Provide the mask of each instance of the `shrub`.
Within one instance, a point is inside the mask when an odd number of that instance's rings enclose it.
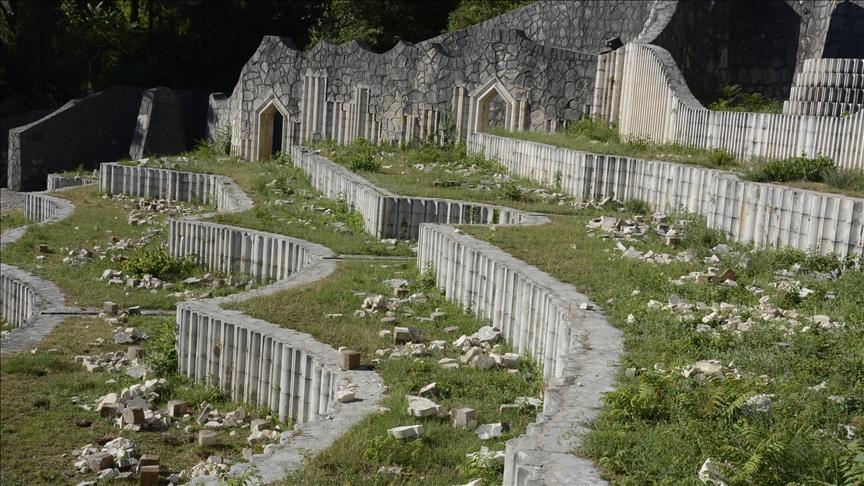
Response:
[[[793,181],[824,182],[831,173],[836,171],[836,167],[832,159],[820,155],[814,158],[798,157],[754,162],[748,169],[745,174],[746,179],[758,182],[782,182]]]
[[[734,155],[727,151],[723,149],[713,149],[708,152],[708,160],[711,164],[719,167],[730,166],[735,165],[736,161]]]
[[[196,266],[195,257],[191,255],[181,258],[171,257],[165,247],[160,246],[156,248],[146,248],[139,250],[135,253],[127,260],[123,262],[123,271],[138,277],[148,274],[154,277],[164,280],[172,280],[183,277],[190,274]]]
[[[599,119],[583,118],[568,125],[567,129],[568,135],[582,137],[591,140],[604,143],[616,143],[620,142],[620,138],[618,128],[616,124],[609,124]]]
[[[649,203],[645,201],[638,199],[630,199],[625,202],[623,206],[625,210],[630,213],[642,215],[647,215],[652,213],[652,209]]]
[[[357,138],[351,146],[339,149],[334,158],[336,162],[347,167],[351,170],[357,172],[378,172],[381,168],[381,163],[377,155],[377,147],[363,138]]]
[[[521,190],[515,181],[511,180],[508,180],[503,183],[502,191],[505,198],[509,200],[516,201],[521,201],[527,198],[526,196]]]
[[[754,112],[775,113],[782,113],[782,102],[766,98],[759,92],[745,93],[740,85],[728,85],[723,87],[717,100],[708,105],[708,109],[718,111]]]

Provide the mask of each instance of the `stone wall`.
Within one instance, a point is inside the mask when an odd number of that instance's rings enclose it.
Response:
[[[18,127],[29,124],[53,112],[57,108],[52,108],[9,114],[4,114],[0,119],[0,187],[7,187],[7,179],[9,130]]]
[[[366,231],[378,238],[418,239],[420,223],[465,224],[530,224],[545,221],[545,219],[525,212],[506,207],[436,198],[424,198],[397,195],[375,186],[362,177],[341,166],[302,147],[292,147],[292,163],[303,170],[310,176],[312,185],[327,197],[333,199],[343,199],[353,208],[359,211],[363,218]]]
[[[207,138],[207,112],[209,96],[206,91],[196,90],[176,90],[160,87],[146,90],[142,95],[135,130],[129,150],[129,156],[135,160],[153,155],[175,154],[193,148],[196,142]]]
[[[864,112],[860,111],[849,116],[840,117],[716,111],[705,109],[693,96],[670,54],[659,46],[632,43],[600,58],[594,100],[594,114],[619,123],[621,134],[627,137],[645,137],[658,142],[676,143],[702,148],[722,148],[742,158],[760,157],[779,158],[803,155],[810,157],[821,155],[829,157],[841,168],[864,168]],[[853,88],[861,79],[859,60],[831,64],[850,69],[848,73],[834,73],[830,75],[848,79],[849,85],[844,82],[833,92],[839,95],[844,88]]]
[[[103,163],[100,167],[100,188],[103,193],[114,194],[127,194],[139,197],[165,199],[214,205],[218,211],[229,212],[247,209],[252,206],[252,201],[229,177],[219,175],[185,172],[139,166],[132,166],[116,163]]]
[[[33,123],[9,131],[9,154],[8,183],[9,189],[27,191],[44,189],[47,174],[76,168],[82,166],[87,169],[95,169],[98,163],[127,157],[140,102],[142,90],[137,88],[112,88],[84,98],[71,101],[49,115]]]
[[[67,176],[57,173],[53,173],[47,175],[47,191],[49,192],[71,187],[75,187],[83,185],[94,184],[99,182],[98,178],[86,176]]]
[[[287,473],[302,466],[306,453],[324,450],[343,433],[376,410],[384,392],[383,383],[375,371],[345,370],[339,369],[339,353],[333,348],[317,341],[310,335],[283,328],[233,310],[224,310],[224,305],[278,292],[317,281],[335,272],[335,263],[324,258],[336,256],[325,247],[286,236],[189,219],[171,220],[169,224],[169,251],[172,256],[195,256],[198,263],[213,271],[252,276],[268,286],[224,297],[179,303],[177,307],[177,346],[179,371],[197,381],[220,388],[233,399],[271,410],[283,420],[290,419],[299,424],[295,431],[283,433],[279,446],[254,455],[248,462],[232,466],[231,475],[252,474],[265,482],[280,480]],[[221,176],[115,164],[102,164],[102,191],[185,201],[196,199],[214,203],[220,212],[234,212],[250,209],[253,203],[231,179]],[[349,403],[337,403],[335,394],[347,388],[354,390],[357,400]],[[218,485],[218,478],[202,477],[195,482]]]
[[[580,309],[580,305],[590,301],[571,286],[563,283],[491,245],[455,231],[452,227],[423,223],[418,244],[418,266],[425,271],[434,270],[437,286],[444,289],[446,296],[502,331],[503,338],[521,355],[529,356],[541,365],[546,384],[543,411],[523,436],[507,441],[506,448],[504,485],[547,484],[604,484],[591,460],[573,454],[585,430],[583,424],[598,416],[602,394],[614,389],[617,360],[621,352],[621,332],[610,325],[599,311]]]
[[[805,190],[779,185],[743,181],[733,173],[680,164],[595,154],[487,134],[474,134],[468,145],[468,151],[482,154],[505,165],[511,173],[548,186],[560,175],[562,191],[581,200],[600,200],[610,197],[622,202],[631,199],[644,200],[660,211],[683,209],[705,216],[710,227],[723,230],[739,241],[762,247],[791,246],[802,250],[841,255],[861,254],[864,249],[864,199]]]

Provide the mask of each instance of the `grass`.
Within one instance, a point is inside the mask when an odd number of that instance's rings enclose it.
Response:
[[[127,257],[154,251],[166,242],[167,228],[160,225],[130,225],[127,219],[129,210],[125,208],[128,202],[102,198],[94,184],[64,191],[55,195],[69,200],[77,207],[71,216],[54,224],[29,227],[20,240],[3,248],[1,261],[19,267],[56,284],[67,295],[67,306],[101,306],[104,301],[115,301],[121,308],[139,305],[145,308],[172,309],[178,299],[172,293],[187,290],[181,280],[187,276],[205,274],[203,269],[194,267],[188,275],[175,275],[173,282],[177,287],[173,290],[128,289],[123,286],[110,285],[99,279],[105,269],[122,270],[123,262],[95,257],[86,263],[71,266],[63,262],[69,251],[76,251],[107,245],[111,236],[136,240],[156,228],[160,234],[140,250],[112,251],[111,254]],[[47,244],[48,252],[42,262],[37,261],[39,244]],[[156,222],[164,221],[164,215],[156,213]],[[214,291],[218,294],[231,291],[228,287]]]
[[[389,395],[384,400],[384,411],[368,418],[339,438],[333,446],[308,461],[305,468],[284,480],[282,484],[389,484],[388,480],[377,473],[379,466],[402,466],[403,473],[396,482],[435,484],[462,484],[479,477],[484,477],[484,484],[501,483],[501,469],[481,470],[473,469],[465,454],[478,451],[482,444],[494,450],[503,450],[505,439],[523,434],[526,425],[534,420],[533,414],[525,412],[502,416],[498,411],[499,404],[512,403],[517,396],[539,396],[542,377],[533,362],[522,360],[517,375],[501,370],[479,370],[461,367],[458,371],[441,369],[436,360],[444,357],[458,357],[455,351],[437,351],[426,357],[385,359],[374,365],[388,387]],[[399,324],[421,328],[424,342],[440,339],[450,342],[463,334],[471,334],[482,325],[477,319],[464,314],[417,275],[412,263],[342,262],[335,274],[323,280],[304,287],[247,301],[234,306],[252,316],[309,334],[335,347],[346,346],[363,353],[361,362],[373,364],[376,349],[392,348],[392,339],[378,337],[379,330],[393,327],[378,322],[378,317],[354,318],[352,313],[362,305],[363,297],[354,295],[354,291],[373,292],[391,296],[392,290],[381,282],[390,278],[405,278],[415,282],[411,292],[423,291],[429,298],[429,302],[411,306],[417,316],[427,316],[437,307],[446,312],[446,319],[434,322],[422,322],[397,312]],[[437,383],[440,394],[432,399],[447,409],[459,405],[476,408],[479,423],[506,421],[513,423],[513,429],[502,438],[481,442],[473,432],[451,428],[448,419],[409,417],[405,394],[416,394],[419,388],[431,382]],[[406,442],[388,438],[386,430],[391,427],[422,423],[425,431],[422,439]],[[458,331],[450,333],[443,331],[446,326],[458,326]],[[342,317],[323,317],[338,312]]]
[[[814,190],[839,193],[857,197],[864,197],[864,170],[838,168],[831,159],[821,156],[810,158],[803,156],[772,160],[755,160],[749,163],[743,175],[745,179],[760,182],[779,182],[792,184],[798,187]]]
[[[210,146],[201,144],[198,149],[183,156],[168,158],[168,166],[175,170],[226,175],[234,180],[254,201],[255,208],[239,213],[214,215],[211,220],[219,223],[282,234],[324,245],[339,253],[379,255],[411,255],[410,247],[402,242],[394,246],[378,241],[363,230],[362,217],[343,202],[325,199],[311,185],[305,173],[290,164],[290,160],[286,154],[263,162],[244,162],[235,157],[221,155]]]
[[[319,143],[316,147],[322,149],[323,154],[335,162],[361,174],[372,183],[400,195],[454,199],[506,206],[518,209],[550,213],[571,213],[572,209],[569,199],[528,180],[509,176],[505,167],[494,161],[489,161],[478,155],[467,154],[464,146],[456,145],[442,147],[427,143],[416,147],[377,147],[372,151],[368,143],[359,139],[351,146],[338,146],[332,143]]]
[[[16,209],[12,210],[6,210],[0,211],[0,232],[29,224],[30,220],[27,218],[23,209]]]
[[[564,132],[549,133],[533,132],[513,132],[501,129],[494,129],[489,132],[494,135],[553,145],[588,152],[652,160],[656,160],[695,165],[711,168],[728,170],[738,168],[741,163],[733,155],[721,149],[702,149],[669,143],[661,144],[640,138],[625,139],[619,135],[617,126],[609,126],[603,122],[590,119],[584,119],[571,123]]]
[[[793,250],[759,250],[722,256],[718,268],[733,268],[738,274],[738,287],[689,283],[679,286],[671,280],[706,267],[700,260],[661,265],[621,258],[611,241],[588,237],[583,225],[600,211],[589,211],[575,218],[555,217],[551,224],[535,227],[464,228],[466,232],[482,238],[579,289],[600,305],[610,322],[624,331],[626,352],[621,367],[641,370],[636,377],[621,376],[617,390],[606,396],[604,409],[580,451],[591,456],[614,484],[701,484],[695,475],[707,457],[732,464],[732,484],[856,484],[853,475],[860,480],[862,441],[847,441],[844,425],[861,421],[864,410],[864,319],[860,310],[864,307],[864,273],[851,269],[835,280],[821,281],[812,271],[826,272],[838,265],[831,257],[808,256]],[[714,335],[693,330],[707,311],[688,317],[646,306],[651,299],[664,303],[675,293],[693,303],[725,302],[741,306],[758,306],[758,297],[747,286],[761,287],[777,305],[805,316],[824,314],[847,325],[842,331],[822,332],[812,329],[788,335],[778,327],[763,323],[740,335],[722,331]],[[716,359],[740,371],[740,375],[704,381],[684,378],[677,368],[705,359]],[[791,268],[802,267],[793,277],[816,292],[805,300],[770,285],[778,279],[774,272]],[[703,257],[718,240],[716,233],[696,225],[682,244]],[[756,394],[775,394],[770,413],[748,414],[742,403]],[[638,250],[670,251],[654,237],[636,244]],[[830,400],[830,396],[843,396],[841,404]],[[825,381],[825,390],[810,389]]]
[[[728,85],[723,87],[717,99],[708,105],[708,109],[716,111],[751,112],[780,114],[783,109],[783,101],[779,100],[766,98],[759,92],[754,92],[748,93],[744,92],[741,85]]]
[[[164,431],[120,431],[109,418],[100,418],[98,412],[85,410],[70,402],[73,396],[79,397],[83,403],[92,403],[109,392],[117,392],[137,381],[122,373],[88,372],[73,360],[76,355],[126,350],[125,346],[115,345],[110,338],[113,328],[101,319],[71,317],[56,328],[40,345],[36,353],[24,352],[4,357],[0,363],[0,408],[3,420],[0,424],[0,483],[8,485],[55,484],[73,484],[96,477],[96,473],[80,474],[73,468],[74,458],[72,451],[86,444],[120,436],[131,439],[140,454],[156,453],[161,455],[161,464],[176,474],[213,454],[236,461],[242,460],[240,452],[246,445],[247,431],[238,429],[235,437],[230,437],[227,430],[217,430],[220,444],[209,447],[198,446],[194,441],[201,427],[193,420],[178,422],[180,427],[173,426]],[[168,387],[161,397],[160,406],[170,399],[186,400],[194,415],[200,402],[207,401],[223,412],[234,410],[240,405],[225,400],[217,390],[189,382],[178,374],[162,375],[168,379]],[[171,331],[173,344],[173,320],[139,317],[130,319],[129,325],[154,334],[167,327]],[[146,357],[159,344],[144,340],[142,347]],[[105,344],[97,347],[90,344],[98,337],[106,338]],[[190,424],[195,431],[187,434],[182,429]],[[115,384],[105,383],[111,379],[117,380]]]

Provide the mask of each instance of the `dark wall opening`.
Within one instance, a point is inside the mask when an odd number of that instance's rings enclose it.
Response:
[[[670,22],[654,43],[668,50],[680,68],[694,96],[706,105],[715,100],[724,86],[738,84],[747,92],[760,92],[767,98],[782,99],[788,98],[795,70],[801,18],[784,0],[718,1],[680,1]]]
[[[864,58],[864,7],[848,2],[837,5],[832,14],[823,52],[822,58]]]
[[[272,141],[271,154],[275,155],[281,153],[283,150],[282,143],[283,123],[284,117],[278,112],[274,114],[272,128]]]

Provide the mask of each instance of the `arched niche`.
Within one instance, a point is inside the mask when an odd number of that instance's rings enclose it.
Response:
[[[265,160],[277,153],[287,151],[290,144],[290,123],[288,111],[274,96],[261,104],[256,113],[256,126],[254,139],[255,143],[252,160]]]
[[[517,100],[496,77],[476,89],[470,93],[471,103],[469,117],[469,127],[472,132],[487,132],[493,128],[501,128],[512,131],[518,131],[524,129],[526,103],[522,100]]]

